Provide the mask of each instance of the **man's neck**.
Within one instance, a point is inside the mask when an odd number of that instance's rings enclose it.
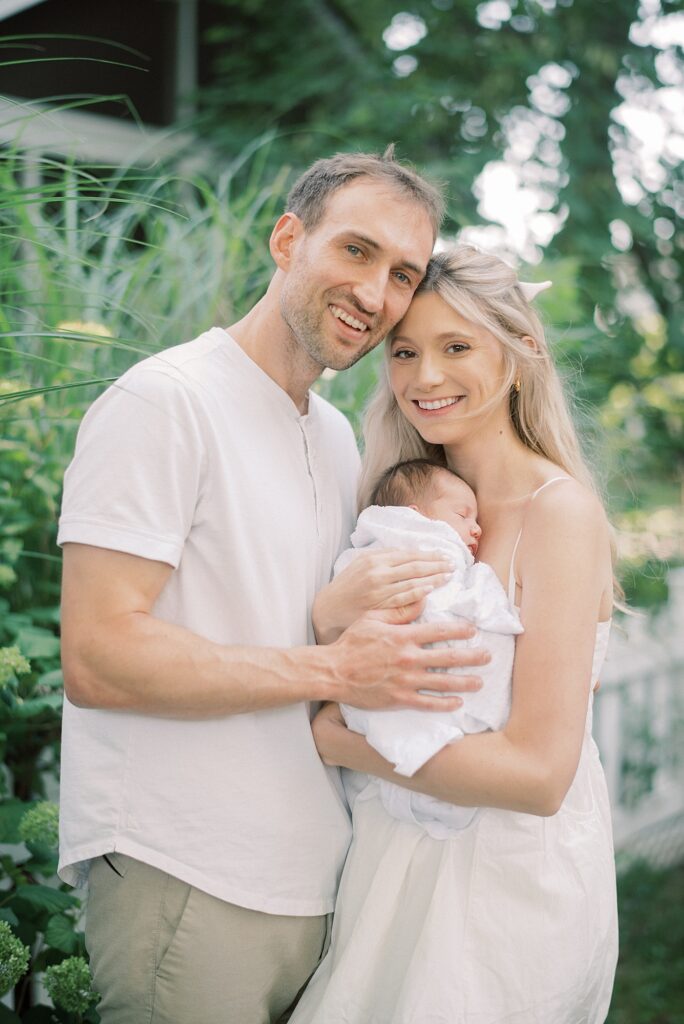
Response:
[[[322,368],[309,357],[296,342],[280,313],[267,294],[240,320],[225,329],[250,358],[280,387],[287,393],[302,415],[308,412],[309,388],[319,376]]]

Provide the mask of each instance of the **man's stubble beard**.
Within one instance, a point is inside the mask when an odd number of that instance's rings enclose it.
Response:
[[[324,323],[327,313],[327,305],[318,312],[313,311],[310,306],[296,299],[292,301],[283,293],[280,304],[281,315],[291,334],[293,357],[305,353],[319,369],[319,373],[328,368],[338,371],[348,369],[379,344],[382,338],[369,330],[369,342],[359,348],[354,347],[351,351],[345,351],[341,341],[336,347],[334,341],[326,337]]]

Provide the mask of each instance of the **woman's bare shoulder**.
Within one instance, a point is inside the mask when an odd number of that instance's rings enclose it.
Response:
[[[585,529],[592,528],[599,532],[608,531],[608,523],[604,506],[599,496],[584,484],[567,475],[542,488],[531,502],[527,514],[525,528],[534,525],[540,527],[547,525],[553,528],[571,529],[576,526]]]

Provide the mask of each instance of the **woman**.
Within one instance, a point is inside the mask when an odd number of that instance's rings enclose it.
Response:
[[[493,567],[520,613],[525,632],[517,638],[510,719],[501,731],[468,736],[439,752],[409,780],[397,774],[360,736],[346,729],[335,704],[326,706],[313,723],[316,742],[324,761],[368,775],[354,804],[354,837],[341,883],[330,949],[293,1016],[293,1024],[601,1024],[607,1014],[617,953],[615,878],[607,791],[591,731],[591,695],[607,645],[613,593],[610,529],[582,458],[538,317],[525,298],[514,272],[498,259],[462,245],[435,257],[408,313],[387,342],[387,371],[368,412],[362,500],[382,471],[398,460],[425,455],[442,459],[476,491],[482,533],[478,557]],[[455,804],[482,808],[471,827],[441,842],[418,826],[389,817],[378,797],[380,778]],[[348,588],[332,583],[317,607],[318,625],[349,618]]]

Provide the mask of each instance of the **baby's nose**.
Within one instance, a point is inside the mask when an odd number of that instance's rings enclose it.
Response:
[[[481,536],[482,530],[478,523],[474,523],[471,529],[471,535],[478,539]]]

